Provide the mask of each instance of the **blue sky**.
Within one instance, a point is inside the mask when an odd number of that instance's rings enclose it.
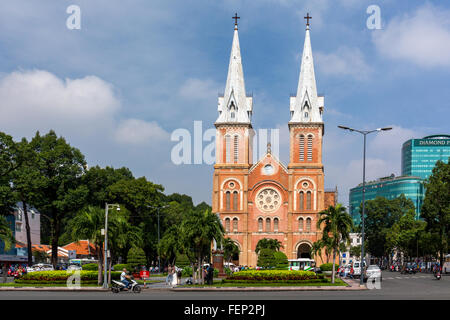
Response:
[[[166,193],[176,192],[190,194],[196,202],[211,201],[213,167],[209,165],[174,165],[169,157],[174,144],[169,135],[177,128],[193,129],[193,121],[202,120],[204,130],[212,127],[217,117],[217,94],[224,90],[233,33],[233,14],[239,12],[239,33],[246,87],[254,95],[253,124],[255,128],[280,128],[281,143],[280,158],[287,162],[287,123],[289,119],[289,94],[296,91],[305,29],[304,14],[311,13],[311,35],[318,91],[325,95],[325,132],[324,141],[325,185],[329,188],[338,186],[340,202],[348,203],[348,190],[362,180],[362,137],[341,131],[336,126],[340,124],[366,129],[393,125],[394,131],[369,137],[367,169],[368,180],[400,172],[400,148],[405,140],[430,134],[449,133],[450,99],[450,5],[443,1],[397,1],[332,0],[186,1],[159,0],[110,1],[102,0],[40,1],[8,0],[0,3],[0,129],[18,138],[32,136],[37,129],[44,133],[52,128],[84,153],[90,165],[128,166],[136,176],[143,176],[166,187]],[[377,4],[381,8],[382,30],[369,30],[366,25],[368,5]],[[66,28],[67,7],[73,3],[81,8],[81,30],[70,30]]]

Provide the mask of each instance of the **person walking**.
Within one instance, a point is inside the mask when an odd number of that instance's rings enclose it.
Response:
[[[167,275],[166,281],[166,285],[170,285],[171,284],[173,279],[172,272],[172,267],[169,263],[167,270],[168,274]]]

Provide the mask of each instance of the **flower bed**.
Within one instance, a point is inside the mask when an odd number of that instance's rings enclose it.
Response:
[[[75,272],[59,271],[40,271],[38,272],[31,272],[26,274],[15,280],[16,283],[42,283],[46,282],[59,283],[64,283]],[[80,270],[80,281],[86,282],[93,283],[97,281],[98,277],[98,271],[92,271]],[[121,272],[112,271],[111,274],[112,279],[119,279]]]
[[[226,282],[244,281],[249,282],[261,281],[278,282],[286,281],[313,282],[318,280],[319,282],[326,281],[324,275],[318,275],[313,272],[309,271],[301,271],[279,270],[245,270],[233,274],[225,279]]]

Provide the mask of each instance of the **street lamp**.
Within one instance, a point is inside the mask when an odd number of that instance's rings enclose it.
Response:
[[[374,130],[369,130],[367,131],[354,129],[349,127],[343,126],[339,126],[337,127],[344,130],[348,130],[351,132],[358,132],[364,136],[364,140],[363,163],[363,179],[362,202],[362,208],[361,231],[361,260],[362,258],[361,264],[361,268],[360,285],[363,286],[364,284],[363,268],[364,264],[364,233],[365,199],[365,173],[366,151],[366,136],[371,133],[376,132],[387,131],[392,130],[392,127],[378,128]]]
[[[107,239],[108,221],[108,213],[109,209],[117,208],[115,209],[120,212],[120,208],[119,204],[110,204],[106,203],[105,206],[105,226],[104,233],[105,237],[104,252],[104,275],[103,288],[107,289],[108,287],[107,272],[107,255],[108,249],[107,251],[108,243],[107,245],[108,237]]]
[[[158,219],[158,245],[159,247],[160,237],[160,209],[164,209],[165,208],[170,207],[170,205],[160,206],[152,206],[148,205],[147,208],[157,209]],[[158,272],[161,272],[160,259],[160,255],[158,252]]]

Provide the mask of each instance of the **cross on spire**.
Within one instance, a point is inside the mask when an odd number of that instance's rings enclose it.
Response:
[[[235,20],[235,27],[236,29],[238,24],[237,20],[241,18],[237,16],[237,14],[236,12],[234,17],[231,18]]]
[[[308,12],[306,17],[303,18],[307,20],[306,26],[309,27],[310,23],[309,22],[310,19],[312,19],[311,15],[310,17],[309,14]]]

